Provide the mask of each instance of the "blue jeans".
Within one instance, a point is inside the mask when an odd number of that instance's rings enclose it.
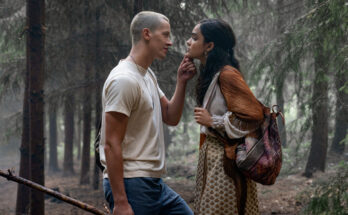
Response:
[[[164,183],[161,178],[156,178],[143,177],[139,178],[125,178],[124,180],[125,188],[129,204],[130,204],[133,210],[135,215],[193,215],[193,213],[189,207],[183,199],[175,192]],[[107,201],[109,204],[111,212],[114,206],[114,202],[111,188],[108,178],[103,179],[104,194]]]

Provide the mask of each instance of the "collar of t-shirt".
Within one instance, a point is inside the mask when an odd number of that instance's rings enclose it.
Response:
[[[145,76],[147,72],[147,69],[146,69],[141,66],[137,64],[133,61],[129,60],[122,60],[129,63],[130,63],[135,66],[135,68],[141,75]]]

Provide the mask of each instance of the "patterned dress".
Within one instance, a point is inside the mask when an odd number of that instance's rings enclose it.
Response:
[[[223,168],[224,152],[224,146],[207,127],[201,125],[201,134],[206,137],[200,148],[196,179],[195,197],[194,208],[195,215],[238,215],[238,205],[244,205],[244,215],[254,215],[259,214],[256,183],[247,178],[244,187],[240,184],[236,186],[234,180],[225,173]],[[222,135],[234,139],[244,137],[249,141],[257,141],[258,136],[257,129],[262,121],[263,117],[262,107],[254,96],[237,69],[226,65],[220,72],[215,75],[205,95],[202,106],[212,115],[213,124],[213,128]],[[246,197],[245,201],[237,203],[237,198],[236,193],[242,189],[245,188],[242,192],[246,193]]]
[[[224,149],[220,142],[215,138],[208,135],[200,150],[196,180],[195,198],[194,207],[195,215],[238,215],[237,202],[235,190],[235,185],[233,179],[225,174],[223,168],[223,159]],[[247,197],[245,209],[245,215],[254,215],[259,214],[256,183],[247,179]]]

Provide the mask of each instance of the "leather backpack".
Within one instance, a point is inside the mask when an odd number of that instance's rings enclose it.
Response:
[[[223,142],[225,150],[224,161],[224,170],[227,175],[231,177],[235,177],[235,170],[236,168],[245,176],[253,180],[254,181],[264,185],[270,185],[274,184],[282,166],[282,154],[280,137],[277,124],[277,118],[280,114],[284,123],[284,118],[277,105],[274,105],[271,110],[263,105],[264,116],[264,120],[260,127],[262,134],[261,138],[255,143],[247,142],[245,138],[235,139],[227,139],[221,136],[217,131],[211,130],[219,140]],[[226,155],[228,151],[232,151],[233,157],[227,157]],[[273,110],[277,106],[277,111]]]

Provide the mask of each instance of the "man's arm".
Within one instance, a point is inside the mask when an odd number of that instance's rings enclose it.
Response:
[[[184,105],[185,94],[187,82],[189,80],[196,74],[196,69],[194,64],[191,59],[187,58],[189,57],[184,57],[184,58],[179,67],[177,75],[177,82],[175,91],[173,96],[170,101],[164,96],[160,99],[162,112],[162,118],[164,123],[175,126],[179,123],[182,113]]]
[[[112,191],[114,202],[114,207],[113,214],[122,215],[134,215],[130,205],[129,205],[125,190],[124,182],[123,177],[123,165],[122,148],[122,144],[125,134],[128,121],[128,117],[126,115],[116,112],[106,112],[105,115],[105,136],[106,140],[104,148],[109,179]]]

